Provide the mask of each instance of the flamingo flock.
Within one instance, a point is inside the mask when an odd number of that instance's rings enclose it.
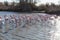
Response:
[[[30,14],[26,15],[21,14],[23,15],[17,15],[19,16],[13,15],[11,15],[7,16],[9,15],[4,15],[4,17],[0,16],[0,28],[4,34],[5,33],[6,33],[10,30],[12,30],[18,27],[21,27],[22,25],[22,28],[27,27],[24,25],[34,25],[38,23],[42,23],[43,24],[48,21],[49,22],[51,22],[53,20],[58,18],[58,16],[54,15],[39,15],[41,14],[35,15],[31,14],[30,16]],[[54,22],[52,22],[52,23],[53,23]],[[47,22],[47,24],[48,24],[48,23]]]

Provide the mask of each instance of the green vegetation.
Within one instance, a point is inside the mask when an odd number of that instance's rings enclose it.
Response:
[[[6,0],[4,3],[5,6],[8,6],[8,2]]]
[[[28,12],[37,11],[38,8],[37,7],[35,4],[37,2],[32,3],[22,2],[17,3],[13,2],[9,4],[6,0],[4,3],[5,4],[0,5],[1,7],[0,6],[0,11],[15,11],[24,12]],[[2,5],[3,5],[3,6],[2,7]]]
[[[20,3],[13,2],[9,4],[6,0],[4,3],[5,4],[1,4],[0,2],[0,11],[11,11],[24,12],[31,12],[36,11],[41,12],[39,11],[44,11],[48,13],[49,12],[56,11],[60,11],[60,5],[56,5],[53,3],[50,4],[52,5],[48,4],[50,3],[42,4],[38,6],[34,5],[37,3],[35,2],[31,3],[30,1],[30,3],[23,1],[25,2],[18,2]]]
[[[21,3],[17,6],[15,7],[21,10],[19,11],[26,11],[24,12],[29,11],[27,12],[31,11],[29,12],[34,11],[37,9],[37,5],[36,7],[34,3],[27,3],[23,2],[25,3]]]

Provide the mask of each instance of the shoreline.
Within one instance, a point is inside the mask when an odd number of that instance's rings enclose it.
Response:
[[[60,16],[60,11],[53,11],[49,12],[46,12],[47,14],[54,15]]]
[[[23,11],[25,12],[19,11],[14,11],[10,10],[12,11],[6,10],[0,10],[0,11],[5,12],[3,11],[8,12],[13,12],[24,13],[22,14],[26,13],[24,14],[29,13],[27,14],[36,13],[45,13],[51,15],[58,15],[59,16],[60,15],[60,11],[53,11],[49,12],[41,11]]]

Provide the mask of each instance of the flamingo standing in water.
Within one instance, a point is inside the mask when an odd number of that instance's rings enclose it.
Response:
[[[4,15],[5,24],[5,28],[6,34],[9,30],[9,26],[10,28],[9,24],[10,26],[9,21],[9,17],[6,15]]]
[[[2,18],[0,16],[0,29],[2,29],[2,24],[1,26],[2,22]]]
[[[1,32],[5,31],[3,30],[2,21],[2,17],[0,17],[0,32]]]

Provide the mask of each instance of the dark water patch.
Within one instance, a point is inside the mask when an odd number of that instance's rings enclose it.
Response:
[[[60,16],[60,11],[50,11],[52,12],[47,12],[47,14],[54,15]]]

